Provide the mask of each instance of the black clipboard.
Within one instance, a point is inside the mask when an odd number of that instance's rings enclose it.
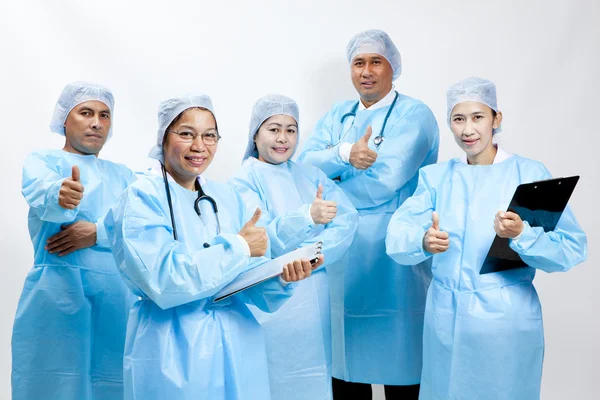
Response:
[[[579,179],[579,176],[557,178],[518,185],[507,211],[515,212],[532,227],[543,227],[545,232],[554,230],[570,198]],[[528,266],[515,251],[510,248],[508,238],[501,238],[496,235],[482,266],[480,274],[499,272]]]

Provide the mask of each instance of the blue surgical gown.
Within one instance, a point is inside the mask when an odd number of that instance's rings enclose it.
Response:
[[[420,172],[419,183],[414,195],[399,208],[390,221],[386,242],[388,254],[400,263],[412,265],[431,257],[422,247],[423,236],[432,223],[432,211],[437,211],[440,217],[439,228],[449,233],[450,243],[449,249],[432,257],[433,280],[427,297],[424,336],[424,356],[420,400],[532,400],[539,399],[544,349],[544,341],[541,306],[532,282],[537,268],[548,272],[565,271],[586,259],[586,238],[569,208],[565,210],[555,230],[545,233],[541,227],[531,227],[526,221],[521,237],[510,241],[510,245],[530,267],[480,275],[479,271],[495,236],[493,225],[496,212],[507,208],[518,184],[551,178],[550,174],[541,163],[514,155],[502,162],[484,166],[474,166],[455,160],[423,168]]]
[[[439,136],[437,122],[428,107],[419,101],[400,94],[385,128],[383,143],[377,148],[372,142],[380,132],[390,106],[369,110],[356,110],[356,117],[347,117],[342,125],[342,116],[351,111],[356,102],[348,101],[337,104],[319,122],[312,136],[308,140],[298,161],[318,167],[330,178],[339,178],[338,187],[342,189],[359,213],[357,234],[348,252],[339,262],[340,266],[329,268],[332,322],[333,376],[346,381],[395,385],[419,384],[422,361],[422,333],[426,291],[432,276],[428,264],[402,267],[385,254],[385,238],[388,222],[394,212],[415,190],[419,168],[437,161]],[[379,153],[376,161],[368,170],[358,170],[340,158],[337,145],[328,149],[329,144],[335,145],[338,141],[354,143],[364,135],[369,124],[373,133],[368,145]]]
[[[331,332],[329,290],[326,267],[340,259],[352,242],[357,224],[357,212],[342,191],[319,169],[306,165],[300,165],[290,161],[277,165],[268,164],[251,157],[245,161],[240,171],[230,181],[236,187],[249,189],[258,195],[263,202],[269,223],[267,227],[273,255],[277,256],[314,242],[322,241],[325,264],[298,285],[293,297],[276,313],[268,314],[255,309],[253,311],[265,332],[272,399],[298,400],[311,399],[327,400],[332,398],[331,387]],[[315,225],[309,213],[309,207],[315,198],[319,184],[323,184],[323,199],[337,202],[337,215],[328,225]],[[292,347],[289,342],[290,337],[294,338]]]
[[[124,358],[125,399],[230,400],[270,399],[264,338],[259,324],[246,305],[250,303],[265,311],[275,311],[293,292],[294,283],[284,287],[276,278],[214,304],[214,295],[239,274],[268,259],[249,257],[247,244],[237,233],[252,216],[259,201],[234,189],[231,185],[209,182],[202,186],[205,193],[216,200],[222,233],[217,234],[217,220],[209,201],[200,201],[201,218],[193,208],[198,194],[182,187],[168,177],[178,240],[174,240],[163,176],[151,175],[132,184],[107,215],[105,224],[117,264],[126,282],[141,299],[135,304],[129,316]]]
[[[34,264],[27,276],[19,302],[13,327],[12,346],[12,399],[110,400],[123,397],[122,363],[127,314],[136,298],[127,288],[119,274],[112,256],[102,221],[109,208],[136,177],[127,167],[89,155],[79,155],[57,150],[45,150],[32,153],[27,157],[23,169],[22,192],[29,206],[28,227],[34,250]],[[97,244],[62,257],[44,250],[47,239],[61,230],[61,225],[81,220],[97,223]],[[79,166],[84,193],[80,205],[72,211],[58,205],[58,196],[63,180],[71,176],[73,164]]]

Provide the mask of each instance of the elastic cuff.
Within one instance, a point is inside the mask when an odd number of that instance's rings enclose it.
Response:
[[[240,235],[238,234],[236,235],[243,244],[242,246],[245,250],[246,254],[247,257],[251,257],[251,252],[248,244],[244,238]]]
[[[352,147],[355,144],[346,142],[339,145],[338,152],[340,157],[345,163],[349,163],[350,155]]]
[[[102,247],[109,248],[110,246],[107,233],[105,227],[104,228],[103,218],[95,223],[96,227],[96,244],[97,246]]]
[[[310,204],[308,208],[308,210],[306,214],[306,218],[309,225],[316,225],[315,221],[313,220],[311,212],[312,204]]]

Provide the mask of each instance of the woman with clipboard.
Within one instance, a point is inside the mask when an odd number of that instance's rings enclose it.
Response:
[[[277,312],[268,314],[252,309],[265,331],[272,399],[298,400],[311,399],[328,400],[332,398],[331,322],[330,315],[329,284],[326,269],[341,258],[351,244],[357,227],[358,213],[342,190],[318,168],[291,161],[299,141],[299,110],[295,101],[282,95],[267,95],[256,101],[252,111],[247,147],[242,167],[232,178],[231,183],[241,190],[251,190],[264,202],[262,207],[272,220],[281,220],[279,224],[270,224],[267,229],[273,257],[318,241],[322,241],[326,264],[296,289],[293,297]],[[294,337],[294,346],[289,345],[288,337]]]
[[[532,282],[537,268],[546,272],[565,271],[586,260],[587,240],[570,209],[566,208],[554,231],[545,232],[542,227],[533,227],[513,212],[504,212],[519,184],[548,179],[551,175],[541,163],[508,153],[493,143],[492,136],[500,131],[502,115],[497,106],[495,85],[491,81],[479,78],[468,78],[452,86],[447,92],[447,120],[456,141],[466,156],[420,169],[418,186],[414,194],[395,213],[390,222],[386,242],[387,254],[401,264],[416,264],[432,256],[433,279],[427,297],[424,332],[424,354],[420,400],[458,399],[465,400],[539,400],[544,349],[543,325],[540,302]],[[510,246],[531,267],[481,275],[480,269],[496,234],[510,240]]]
[[[309,260],[297,260],[286,265],[282,277],[269,280],[217,303],[213,302],[214,295],[240,274],[267,260],[268,255],[266,229],[255,226],[260,217],[259,202],[247,192],[237,191],[233,186],[204,180],[200,175],[206,171],[216,153],[219,134],[210,97],[203,95],[173,98],[162,102],[159,108],[159,126],[157,144],[149,155],[161,161],[162,175],[151,175],[137,181],[127,189],[107,215],[105,223],[117,264],[127,284],[142,299],[134,305],[129,315],[124,356],[124,399],[231,400],[270,399],[266,354],[261,327],[246,306],[250,303],[267,312],[276,311],[291,295],[294,288],[286,283],[310,277],[312,269],[322,264],[322,257],[312,268]]]

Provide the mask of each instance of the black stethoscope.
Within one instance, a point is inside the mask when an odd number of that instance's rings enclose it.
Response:
[[[328,145],[327,149],[339,145],[350,130],[352,126],[342,135],[341,135],[345,122],[348,117],[356,118],[356,113],[358,109],[360,100],[356,102],[356,103],[350,111],[342,115],[340,122],[340,129],[339,134],[340,138],[337,143]],[[375,146],[379,147],[384,140],[383,134],[392,110],[399,96],[398,92],[395,92],[395,97],[388,110],[386,115],[381,129],[379,134],[373,139]]]
[[[200,218],[201,214],[199,205],[200,201],[205,200],[209,202],[212,206],[216,218],[217,224],[217,235],[221,234],[221,229],[220,222],[218,214],[218,209],[216,201],[211,197],[205,194],[198,180],[195,181],[195,186],[198,192],[198,196],[194,203],[194,207],[195,211]],[[178,240],[171,197],[170,188],[169,188],[166,170],[163,164],[161,162],[161,168],[166,191],[168,204],[169,208],[173,231],[173,236],[175,240]],[[204,248],[210,247],[209,243],[204,243]]]

